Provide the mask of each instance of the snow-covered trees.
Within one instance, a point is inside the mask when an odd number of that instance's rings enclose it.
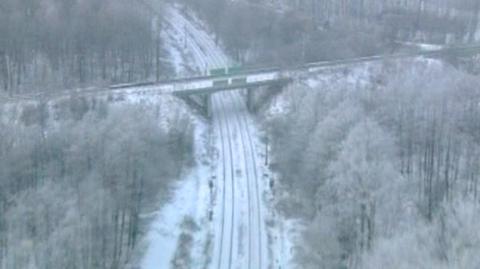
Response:
[[[80,113],[76,110],[52,108],[46,111],[59,111],[64,116],[55,120],[56,115],[51,115],[47,125],[24,116],[17,116],[29,125],[20,122],[0,123],[0,269],[44,268],[121,268],[130,257],[142,233],[140,214],[161,199],[166,199],[171,181],[177,178],[182,167],[189,164],[192,144],[191,131],[188,120],[179,119],[179,125],[168,131],[160,127],[154,108],[131,105],[111,106],[97,100],[88,104],[86,112]],[[71,101],[56,105],[69,107],[76,102]]]
[[[153,33],[152,26],[153,12],[139,2],[120,0],[97,1],[93,0],[31,1],[1,0],[0,10],[0,87],[11,92],[21,89],[31,91],[54,86],[60,89],[67,87],[103,82],[113,82],[151,79],[159,72],[164,73],[164,68],[156,63],[160,54],[158,32]],[[160,11],[156,6],[156,12]]]
[[[478,202],[468,198],[466,199],[459,199],[452,203],[446,204],[441,207],[441,212],[438,217],[431,223],[425,223],[422,219],[407,229],[396,234],[392,237],[380,239],[373,251],[365,255],[364,260],[363,268],[369,268],[376,269],[390,267],[395,264],[395,268],[403,269],[412,268],[439,268],[443,269],[452,268],[478,268],[480,265],[480,260],[478,254],[480,247],[480,240],[478,229],[480,214]]]
[[[318,218],[332,217],[336,220],[336,230],[332,231],[337,238],[341,238],[342,249],[346,256],[352,257],[352,254],[365,252],[371,249],[377,236],[384,234],[391,229],[395,229],[398,222],[401,200],[398,192],[405,189],[403,180],[394,163],[395,158],[394,145],[390,136],[375,122],[367,117],[360,120],[351,130],[346,138],[342,143],[339,155],[331,164],[329,168],[331,175],[317,195],[321,205]]]
[[[399,42],[422,42],[440,44],[449,43],[473,42],[478,33],[479,1],[466,0],[456,1],[427,1],[423,0],[401,1],[388,0],[384,1],[364,0],[327,0],[269,1],[181,0],[189,7],[200,13],[229,52],[240,62],[253,65],[288,65],[294,63],[357,57],[391,52],[399,48]]]
[[[317,24],[303,9],[289,8],[274,8],[267,3],[255,3],[248,1],[226,1],[222,0],[212,1],[207,0],[193,1],[184,0],[189,6],[200,12],[230,53],[243,63],[253,65],[285,65],[308,61],[338,59],[381,52],[381,42],[377,29],[358,27],[354,24],[338,23],[325,28],[323,22]],[[210,12],[215,9],[215,13]]]
[[[277,169],[287,198],[280,201],[279,208],[289,214],[294,212],[308,221],[301,246],[297,250],[297,260],[301,268],[383,268],[398,264],[398,268],[478,268],[478,261],[472,253],[479,248],[476,236],[468,237],[465,231],[479,228],[474,223],[478,209],[479,146],[479,133],[480,94],[477,79],[431,60],[407,60],[396,63],[388,62],[376,65],[369,69],[362,67],[354,68],[355,84],[348,79],[340,81],[334,76],[324,75],[315,89],[290,88],[289,109],[285,120],[274,119],[270,123],[270,134],[274,152],[273,167]]]
[[[403,202],[398,191],[406,189],[406,183],[394,163],[395,156],[393,139],[374,121],[356,114],[358,123],[350,125],[350,130],[342,132],[349,134],[344,138],[339,134],[333,139],[323,141],[338,149],[330,152],[327,146],[319,147],[327,152],[320,158],[314,158],[309,162],[319,164],[316,175],[307,175],[310,180],[304,188],[311,188],[317,191],[314,195],[306,196],[317,204],[314,220],[305,234],[305,239],[307,244],[306,253],[300,253],[300,261],[306,268],[316,268],[319,264],[325,268],[333,268],[337,266],[358,263],[356,253],[364,253],[372,248],[374,239],[380,235],[386,234],[397,227],[401,218],[401,208]],[[324,133],[329,126],[323,123],[322,128]],[[310,152],[316,147],[311,144]],[[300,171],[301,176],[308,171]],[[295,176],[292,180],[298,180]]]

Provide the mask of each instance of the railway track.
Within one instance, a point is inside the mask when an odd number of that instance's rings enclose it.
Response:
[[[235,188],[236,184],[246,184],[246,188],[248,223],[247,227],[249,235],[245,238],[248,242],[246,261],[247,260],[247,268],[264,268],[263,253],[264,243],[263,222],[261,204],[261,198],[260,179],[258,174],[255,153],[255,148],[246,117],[247,109],[241,104],[242,97],[237,93],[219,93],[214,97],[214,104],[218,109],[217,113],[220,129],[222,145],[222,154],[224,156],[224,164],[223,171],[230,171],[230,179],[228,174],[224,174],[223,181],[223,192],[224,191],[222,204],[223,208],[229,203],[225,198],[225,192],[231,192],[231,223],[227,225],[224,218],[229,216],[223,210],[222,219],[222,232],[220,236],[219,257],[217,268],[231,268],[236,264],[232,260],[235,255],[234,251],[235,243],[234,236],[236,227],[239,223],[238,218],[240,206],[237,206],[237,200],[240,200],[238,192]],[[236,137],[242,152],[236,152],[242,156],[236,159],[243,161],[243,169],[245,173],[245,177],[236,177],[234,173],[234,167],[241,165],[234,162],[233,149],[232,144]],[[228,255],[224,252],[226,243],[228,246]],[[230,161],[230,166],[228,166],[228,158],[225,157],[227,151]],[[229,189],[225,188],[228,184],[229,180],[231,185]],[[234,128],[238,131],[238,136],[233,132]],[[225,258],[228,258],[228,262],[225,266]],[[228,114],[227,107],[231,108]],[[230,236],[230,242],[226,237]],[[246,182],[237,182],[240,180]]]
[[[247,123],[245,119],[247,111],[242,105],[242,97],[238,94],[219,93],[212,96],[213,114],[214,123],[219,127],[217,131],[219,135],[221,154],[223,160],[219,178],[222,186],[220,213],[221,223],[215,249],[217,257],[216,268],[263,268],[262,251],[264,247],[263,232],[261,213],[261,204],[258,175],[254,156],[255,152],[250,134],[247,130]],[[227,65],[229,59],[219,51],[213,40],[203,32],[196,29],[195,25],[178,14],[174,14],[173,19],[179,23],[175,27],[176,31],[188,31],[191,41],[188,45],[200,65],[207,65],[211,67],[221,67]],[[238,226],[242,226],[244,221],[247,229],[246,236],[237,239],[240,234]],[[242,242],[246,240],[245,255],[240,255]],[[241,168],[243,175],[239,176],[235,175],[235,168]],[[246,189],[245,197],[241,197],[243,188]],[[235,159],[234,153],[240,158]],[[245,210],[245,220],[242,214]],[[236,188],[237,184],[240,189]]]
[[[234,254],[236,227],[238,215],[237,191],[235,187],[236,183],[235,166],[233,144],[233,132],[229,122],[229,118],[226,112],[226,106],[221,97],[217,95],[212,97],[214,123],[218,126],[217,131],[220,142],[221,158],[221,169],[216,172],[220,175],[216,178],[221,180],[216,185],[222,185],[220,208],[221,211],[218,217],[220,226],[218,230],[220,234],[217,234],[214,249],[217,256],[216,263],[216,268],[221,269],[226,268],[231,269],[234,265]],[[198,33],[192,25],[182,17],[172,11],[172,19],[179,24],[171,23],[177,34],[186,31],[190,39],[188,46],[196,60],[199,69],[204,68],[206,66],[224,65],[228,60],[223,58],[210,49],[212,45],[201,33]]]
[[[267,234],[262,197],[263,191],[265,189],[258,157],[255,146],[255,140],[254,127],[251,123],[241,95],[236,91],[215,93],[212,97],[212,104],[214,131],[218,136],[216,144],[220,152],[216,174],[219,195],[215,205],[214,230],[218,233],[214,235],[213,262],[210,266],[220,269],[233,268],[263,269],[271,265],[268,255],[268,245]],[[175,10],[168,10],[169,17],[167,21],[171,31],[177,38],[184,35],[188,36],[187,48],[190,52],[199,72],[207,68],[227,66],[230,61],[218,48],[214,41],[204,32],[200,30]],[[327,62],[312,63],[300,66],[288,68],[294,70],[308,71],[321,68],[394,58],[408,57],[421,55],[434,56],[442,53],[435,52],[426,54],[381,56],[376,56]],[[131,84],[114,85],[109,88],[101,89],[85,89],[80,92],[85,95],[112,92],[123,89],[134,89],[138,91],[154,90],[159,84],[151,82]],[[243,75],[283,71],[279,67],[243,70]],[[160,82],[164,84],[212,78],[217,78],[223,76],[195,76],[193,77],[176,79]],[[248,229],[243,238],[241,230],[238,226],[243,225]],[[64,96],[73,92],[58,92],[51,96]],[[46,97],[51,95],[35,95],[28,98],[35,99]],[[237,174],[237,167],[243,174]],[[247,242],[246,246],[241,246],[243,241]],[[245,197],[241,196],[245,190]]]
[[[248,215],[249,223],[248,228],[249,232],[248,241],[248,252],[247,256],[248,264],[248,268],[263,268],[262,260],[263,238],[263,233],[264,227],[262,227],[263,222],[261,204],[261,198],[260,181],[257,169],[257,164],[255,155],[255,149],[249,125],[247,121],[248,112],[238,92],[230,92],[228,93],[220,93],[219,95],[226,99],[230,99],[233,105],[230,107],[234,108],[232,120],[236,123],[240,136],[239,136],[243,152],[244,158],[243,156],[247,185]],[[225,66],[224,60],[217,54],[212,53],[207,56],[216,60],[216,66]],[[207,44],[210,43],[209,46],[215,46],[211,40],[200,34],[202,42]],[[252,266],[252,258],[253,252],[257,252],[256,255],[257,264]],[[256,216],[252,216],[252,212],[250,204],[253,200],[254,207],[253,211],[257,213]],[[256,250],[253,250],[252,242],[256,240]],[[253,222],[255,222],[255,227],[253,227]],[[204,50],[208,52],[210,50]]]
[[[258,227],[259,225],[258,232],[259,256],[259,268],[262,268],[263,251],[264,245],[264,236],[263,231],[266,229],[261,225],[265,225],[262,212],[261,199],[261,195],[262,191],[259,186],[261,185],[258,171],[257,166],[258,162],[257,161],[254,145],[251,132],[251,128],[247,121],[247,117],[243,114],[243,121],[245,129],[244,129],[246,133],[251,156],[251,161],[253,165],[253,169],[255,181],[255,193],[258,210],[257,209]],[[244,104],[241,103],[240,104],[246,112],[247,110]]]
[[[263,234],[264,229],[262,226],[263,220],[261,217],[261,193],[256,159],[255,154],[255,149],[246,116],[248,112],[238,92],[227,92],[222,94],[229,96],[235,110],[235,121],[240,134],[241,143],[243,150],[245,166],[247,178],[247,183],[249,206],[249,243],[248,268],[262,268]],[[252,258],[251,260],[253,250],[252,241],[256,240],[256,254],[258,263],[252,267]],[[253,217],[250,208],[250,202],[253,202],[257,215]],[[252,228],[254,226],[253,222],[255,223],[256,234]],[[255,221],[251,219],[255,217]]]
[[[213,104],[216,108],[214,113],[219,127],[219,135],[221,142],[222,155],[223,161],[222,174],[223,184],[222,205],[221,228],[221,232],[219,242],[218,269],[228,268],[232,268],[234,234],[235,228],[236,205],[235,174],[235,167],[231,137],[233,136],[228,121],[225,110],[225,107],[221,99],[217,96],[213,98]],[[230,192],[230,202],[227,201],[227,193]],[[230,208],[230,212],[227,211],[227,204],[231,204]],[[230,223],[226,222],[227,218],[230,218]],[[227,267],[223,266],[227,260]],[[224,252],[228,247],[228,253]],[[227,257],[225,260],[225,254]]]

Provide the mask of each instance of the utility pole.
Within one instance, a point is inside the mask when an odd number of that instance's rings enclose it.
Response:
[[[269,152],[268,148],[269,144],[269,139],[268,134],[266,138],[265,149],[265,166],[268,166],[269,160]]]
[[[187,27],[188,26],[184,25],[184,47],[186,50],[187,46]]]
[[[304,32],[302,35],[302,49],[301,53],[302,61],[304,64],[306,61],[306,35]]]
[[[155,42],[156,42],[155,47],[156,45],[156,80],[157,82],[160,81],[160,41],[158,37]]]
[[[160,63],[161,65],[160,58],[160,24],[157,16],[155,16],[152,22],[152,34],[154,38],[155,45],[155,49],[156,63],[155,62],[156,68],[155,76],[157,83],[160,79]]]
[[[4,73],[2,74],[4,83],[4,90],[10,94],[12,93],[9,88],[10,84],[10,75],[11,77],[10,71],[10,67],[9,58],[6,52],[4,51],[0,51],[0,72]]]

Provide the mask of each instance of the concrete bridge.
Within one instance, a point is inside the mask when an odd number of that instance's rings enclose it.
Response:
[[[292,81],[292,78],[288,78],[276,77],[278,78],[267,79],[256,81],[246,81],[248,78],[232,78],[224,80],[214,81],[212,86],[203,88],[182,90],[174,92],[175,95],[183,99],[190,105],[208,117],[211,117],[211,95],[217,92],[231,90],[246,89],[246,98],[247,108],[252,111],[254,102],[253,98],[255,90],[261,87],[272,88],[278,89],[283,87]]]
[[[199,111],[206,116],[209,117],[211,113],[211,95],[221,91],[245,89],[247,90],[246,98],[247,106],[251,111],[253,102],[253,91],[260,88],[281,88],[285,86],[293,80],[293,75],[291,72],[278,70],[252,70],[238,71],[233,74],[228,72],[228,68],[224,68],[225,72],[220,74],[169,80],[158,82],[114,85],[110,86],[110,90],[129,89],[154,90],[164,93],[170,93],[182,99],[195,109]]]
[[[171,93],[181,98],[194,108],[198,110],[206,116],[210,116],[210,97],[217,92],[222,91],[245,89],[247,90],[246,98],[247,106],[251,111],[253,103],[253,92],[259,88],[281,88],[293,81],[311,73],[322,71],[327,68],[344,67],[362,63],[404,58],[408,58],[421,56],[433,58],[440,57],[450,57],[478,55],[480,52],[480,45],[470,45],[438,49],[430,51],[425,51],[387,55],[382,55],[332,61],[317,62],[299,65],[287,68],[281,68],[277,67],[269,68],[252,68],[248,69],[230,68],[227,67],[211,70],[209,75],[168,80],[157,82],[114,85],[110,86],[111,90],[130,88],[140,88],[146,90],[156,90],[165,93]]]
[[[310,74],[333,68],[341,68],[362,63],[423,56],[432,58],[480,55],[480,45],[474,44],[440,49],[436,50],[373,56],[339,60],[308,63],[290,67],[249,68],[245,69],[233,68],[223,68],[212,70],[209,75],[173,79],[156,82],[147,82],[111,85],[107,88],[93,88],[73,90],[68,90],[30,95],[0,96],[0,100],[29,100],[48,99],[65,96],[76,95],[93,95],[106,92],[125,91],[158,91],[162,93],[173,94],[184,100],[194,108],[200,111],[207,116],[210,115],[210,96],[220,91],[247,89],[246,97],[247,107],[251,110],[253,92],[260,88],[282,88],[292,81],[299,80]]]

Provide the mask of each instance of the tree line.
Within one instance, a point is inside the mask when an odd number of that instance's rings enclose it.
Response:
[[[208,24],[217,38],[238,61],[248,65],[284,65],[309,61],[329,60],[370,55],[393,51],[399,47],[398,42],[414,41],[443,44],[452,43],[473,42],[478,31],[480,5],[476,0],[449,1],[428,1],[424,0],[396,1],[346,0],[338,1],[326,0],[312,1],[308,0],[290,1],[268,1],[182,0],[186,7],[199,13]]]
[[[281,200],[277,206],[287,215],[306,219],[308,224],[295,255],[300,268],[437,268],[454,268],[477,267],[480,262],[477,257],[478,247],[479,196],[480,160],[480,93],[478,89],[478,78],[464,74],[449,67],[439,67],[429,61],[406,60],[400,63],[384,63],[366,75],[348,71],[343,75],[356,77],[357,84],[340,81],[333,75],[316,86],[314,90],[295,86],[287,94],[290,109],[285,118],[274,118],[269,124],[274,156],[273,168],[279,170],[282,189],[291,198]]]
[[[163,52],[159,35],[161,5],[153,5],[155,12],[140,3],[123,0],[116,1],[74,0],[49,0],[45,1],[23,0],[3,0],[0,4],[0,88],[8,93],[27,92],[56,88],[65,88],[96,84],[126,82],[139,80],[156,79],[166,75],[167,69],[160,59]]]
[[[153,106],[127,105],[115,106],[101,100],[73,97],[57,103],[38,103],[21,106],[16,116],[6,117],[9,110],[5,109],[0,125],[0,218],[0,269],[46,268],[123,268],[130,261],[143,233],[141,228],[142,222],[141,213],[167,199],[172,182],[178,178],[182,169],[191,164],[192,130],[188,118],[179,117],[177,124],[169,130],[160,127],[158,109]]]

